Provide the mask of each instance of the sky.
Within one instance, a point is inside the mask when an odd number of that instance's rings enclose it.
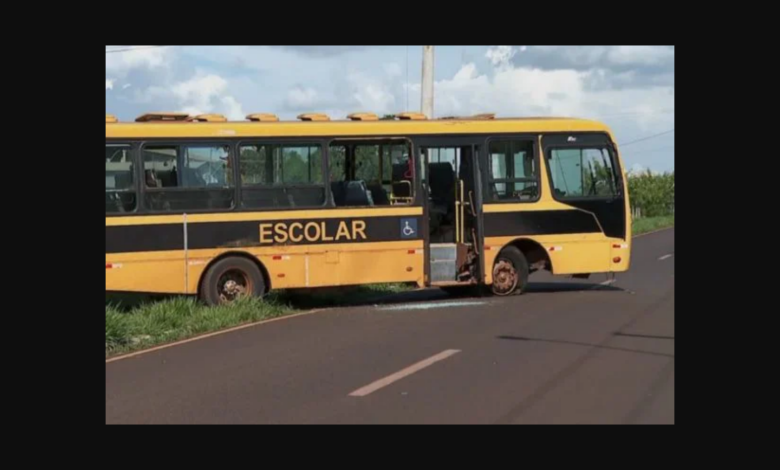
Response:
[[[232,119],[243,120],[247,114],[265,112],[278,114],[281,119],[293,119],[302,112],[325,112],[333,119],[343,119],[352,112],[372,112],[379,115],[420,110],[420,94],[422,46],[106,46],[106,112],[128,122],[148,111],[183,111],[191,113],[221,113]],[[601,120],[612,128],[629,170],[674,171],[674,135],[674,95],[674,46],[435,46],[434,85],[434,117],[494,113],[499,117],[540,116],[562,116]]]

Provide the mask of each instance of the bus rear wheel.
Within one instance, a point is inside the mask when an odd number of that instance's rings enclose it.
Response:
[[[528,263],[524,255],[519,249],[513,246],[509,246],[501,251],[495,260],[492,274],[493,278],[491,290],[494,295],[501,296],[524,293],[528,284],[529,268]]]
[[[266,292],[266,284],[262,274],[256,265],[248,259],[240,257],[228,257],[217,262],[210,267],[203,278],[200,291],[200,295],[203,301],[209,305],[216,305],[230,303],[244,297],[262,297]]]

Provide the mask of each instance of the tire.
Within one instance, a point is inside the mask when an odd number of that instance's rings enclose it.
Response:
[[[520,250],[513,246],[509,246],[501,251],[494,262],[493,271],[493,281],[491,285],[491,292],[495,295],[499,296],[518,295],[525,293],[528,284],[529,270],[529,266],[526,258]]]
[[[208,269],[201,282],[200,291],[200,297],[208,305],[216,305],[229,303],[243,296],[261,297],[266,294],[266,283],[262,273],[255,263],[243,257],[227,257],[215,263]]]

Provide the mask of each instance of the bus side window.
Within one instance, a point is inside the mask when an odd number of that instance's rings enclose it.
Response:
[[[513,201],[528,202],[536,201],[539,197],[539,174],[537,160],[534,154],[534,142],[530,140],[508,139],[496,139],[489,142],[489,158],[488,163],[490,168],[486,199],[495,202]]]
[[[194,144],[190,145],[148,145],[143,148],[143,153],[145,198],[147,209],[154,211],[202,210],[215,209],[223,210],[232,208],[234,204],[233,178],[230,169],[230,148],[226,145]]]
[[[298,144],[260,144],[242,145],[239,151],[239,166],[242,208],[321,207],[325,202],[325,185],[323,175],[323,165],[321,145],[316,143]]]
[[[407,205],[413,201],[414,164],[410,154],[411,147],[407,142],[396,140],[361,142],[355,141],[334,142],[329,148],[329,171],[331,191],[334,205],[340,207]]]
[[[116,214],[132,212],[136,211],[137,192],[134,175],[134,168],[131,149],[130,145],[112,145],[106,144],[106,214]]]

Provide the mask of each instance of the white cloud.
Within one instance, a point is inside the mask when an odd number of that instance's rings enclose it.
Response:
[[[115,80],[111,79],[106,79],[106,90],[113,90]]]
[[[181,50],[181,54],[225,66],[248,69],[265,74],[273,74],[281,71],[286,74],[306,68],[309,76],[317,77],[328,65],[332,65],[333,58],[315,57],[310,57],[287,48],[266,46],[193,46]]]
[[[496,46],[488,49],[485,55],[494,67],[504,67],[510,64],[510,62],[518,50],[511,46]]]
[[[546,69],[575,68],[581,70],[586,70],[596,67],[619,70],[625,70],[629,68],[649,68],[673,70],[674,58],[674,46],[669,46],[514,46],[519,48],[520,52],[527,52],[522,55],[513,56],[514,65],[531,66]],[[655,73],[663,73],[656,69]]]
[[[169,65],[169,60],[173,53],[174,48],[166,48],[145,48],[134,50],[128,50],[116,53],[106,54],[106,71],[118,75],[123,76],[131,70],[140,68],[145,69],[157,69]],[[143,47],[141,46],[132,46],[135,47]]]
[[[439,80],[435,84],[435,116],[460,115],[493,112],[501,116],[562,116],[598,119],[621,116],[643,131],[657,130],[668,125],[673,115],[668,111],[674,108],[673,86],[653,86],[642,88],[625,88],[617,89],[591,86],[591,82],[599,77],[599,70],[581,71],[570,69],[548,70],[525,67],[516,67],[503,63],[493,74],[479,73],[475,64],[466,64],[450,79]],[[419,92],[419,83],[413,86]]]
[[[204,114],[208,113],[202,109],[195,106],[186,106],[176,111],[185,113],[191,116],[195,116],[203,114]]]
[[[563,49],[563,55],[574,64],[581,65],[595,65],[601,60],[610,48],[606,46],[594,46],[592,47],[567,47]],[[553,51],[553,49],[548,49],[549,51]]]
[[[321,98],[315,89],[309,87],[305,88],[300,86],[297,86],[289,90],[287,94],[286,105],[292,109],[303,110],[312,110],[320,106]]]
[[[668,47],[662,46],[611,46],[605,55],[611,63],[625,65],[625,64],[638,65],[656,65],[673,60],[674,54],[674,50]]]
[[[125,83],[122,87],[123,91],[124,90],[131,87],[132,85],[129,83]]]
[[[284,111],[297,112],[304,111],[321,112],[329,114],[332,118],[343,119],[348,113],[362,111],[371,112],[381,115],[403,111],[397,107],[403,102],[405,80],[401,75],[402,70],[400,65],[390,61],[374,69],[385,73],[371,73],[367,71],[354,70],[333,74],[332,91],[328,91],[297,85],[287,91],[283,105]]]
[[[196,76],[189,80],[175,84],[171,89],[172,94],[186,107],[194,109],[205,109],[208,113],[212,107],[212,100],[222,94],[225,90],[227,86],[227,81],[220,76],[211,74],[212,75]]]
[[[223,112],[229,120],[241,120],[245,118],[246,114],[243,110],[241,104],[237,102],[233,96],[225,96],[220,99],[222,106]]]
[[[572,70],[546,71],[536,69],[516,68],[506,65],[497,71],[492,78],[485,74],[479,74],[475,64],[471,63],[463,66],[452,79],[439,80],[434,85],[435,116],[477,114],[475,113],[492,112],[507,116],[542,115],[573,115],[581,112],[583,97],[582,73]]]
[[[135,98],[136,103],[166,103],[182,112],[193,115],[211,113],[223,114],[230,119],[243,119],[245,115],[242,106],[236,98],[228,93],[229,82],[220,75],[196,73],[197,74],[188,80],[175,83],[171,87],[153,86],[141,91],[136,91]]]
[[[452,77],[435,81],[435,116],[462,115],[492,112],[504,117],[517,116],[566,116],[608,120],[624,128],[629,124],[631,135],[647,131],[666,130],[673,115],[670,111],[674,108],[673,85],[653,84],[635,85],[637,72],[631,71],[610,75],[603,69],[593,68],[586,70],[568,68],[548,70],[540,68],[513,65],[511,59],[516,53],[508,45],[489,48],[485,55],[495,67],[486,71],[480,71],[475,63],[464,64]],[[406,110],[406,87],[404,77],[397,77],[400,67],[389,63],[371,70],[359,69],[334,75],[330,88],[298,85],[287,91],[283,106],[288,112],[319,111],[340,118],[350,112],[365,111],[383,115]],[[413,110],[419,107],[420,86],[418,81],[409,85],[409,107]]]
[[[354,104],[356,107],[356,111],[362,111],[373,112],[380,115],[392,112],[395,106],[396,98],[389,88],[388,84],[380,79],[374,78],[367,74],[357,72],[353,72],[347,75],[348,86],[351,91],[349,104]]]

